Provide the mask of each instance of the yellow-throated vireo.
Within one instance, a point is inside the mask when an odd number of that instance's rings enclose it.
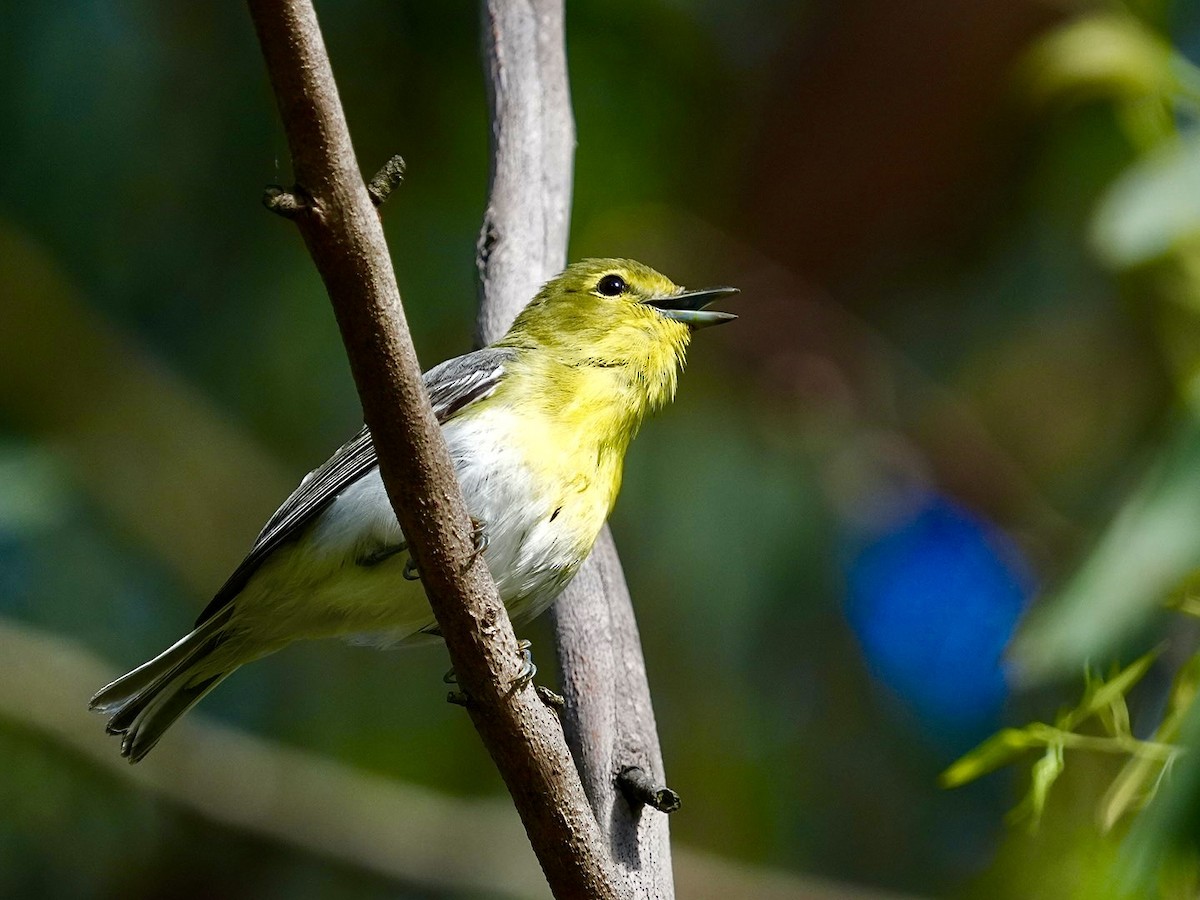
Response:
[[[734,315],[705,309],[714,300],[737,292],[729,287],[688,292],[646,265],[623,259],[590,259],[574,264],[544,286],[496,344],[437,365],[423,377],[469,509],[482,531],[482,553],[514,623],[532,618],[548,607],[584,562],[614,504],[619,488],[626,449],[647,414],[672,399],[692,330],[733,320]],[[90,707],[109,716],[108,732],[122,735],[121,754],[135,762],[144,757],[172,723],[238,667],[306,637],[351,636],[386,645],[436,639],[437,628],[380,477],[370,433],[365,429],[307,477],[268,521],[249,552],[201,614],[194,629],[172,647],[100,690]]]

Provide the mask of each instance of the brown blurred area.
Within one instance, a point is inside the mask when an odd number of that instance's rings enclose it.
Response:
[[[820,5],[804,28],[790,35],[773,69],[764,115],[747,161],[747,188],[741,202],[743,229],[764,252],[815,283],[835,290],[932,248],[950,253],[975,245],[1011,204],[1010,179],[1031,130],[1011,101],[1011,70],[1032,39],[1063,19],[1067,11],[1061,3],[996,0],[968,3],[943,0],[906,4],[875,0],[851,0]]]

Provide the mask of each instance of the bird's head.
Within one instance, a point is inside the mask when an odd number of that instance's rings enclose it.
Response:
[[[727,286],[689,292],[647,265],[629,259],[586,259],[574,264],[546,283],[519,316],[501,345],[533,347],[567,358],[604,367],[627,366],[651,374],[666,366],[673,371],[682,360],[692,331],[736,319],[734,314],[706,309],[713,301],[739,292]]]
[[[696,329],[733,320],[735,315],[705,309],[715,300],[738,292],[734,288],[722,287],[689,292],[645,264],[625,259],[586,259],[572,265],[543,286],[498,345],[521,350],[519,368],[535,381],[535,393],[555,415],[568,417],[581,432],[600,436],[599,444],[623,449],[647,413],[672,399],[689,340]]]

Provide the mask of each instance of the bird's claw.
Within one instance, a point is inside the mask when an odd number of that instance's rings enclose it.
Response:
[[[473,551],[463,568],[463,572],[467,571],[488,548],[490,539],[485,522],[472,516],[470,520],[472,525],[472,541]]]
[[[420,574],[416,564],[415,558],[410,555],[409,559],[406,562],[402,573],[405,580],[414,581],[420,580]]]
[[[448,692],[446,698],[448,703],[465,707],[469,705],[470,699],[469,695],[465,691],[456,689]],[[458,683],[454,668],[452,667],[443,675],[443,683],[449,685],[457,685]]]
[[[531,649],[532,645],[529,640],[519,640],[518,649],[522,656],[522,668],[512,683],[510,692],[515,693],[525,688],[532,682],[538,671],[537,666],[533,661]]]
[[[514,694],[528,686],[537,674],[538,669],[532,658],[531,645],[530,640],[519,640],[518,649],[522,657],[522,668],[511,684],[509,693]],[[539,694],[546,703],[554,708],[561,709],[564,703],[561,697],[548,689],[536,686]],[[466,694],[460,691],[451,691],[447,698],[448,702],[465,705]],[[443,684],[454,685],[458,683],[455,671],[452,666],[443,676]]]

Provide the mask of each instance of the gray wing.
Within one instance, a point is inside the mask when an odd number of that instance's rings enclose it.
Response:
[[[250,551],[197,619],[197,627],[222,608],[240,592],[264,560],[281,545],[294,538],[349,485],[376,467],[376,455],[369,431],[364,427],[353,439],[342,446],[323,464],[308,474],[268,521],[256,539]],[[501,380],[505,365],[513,357],[513,351],[505,348],[487,348],[440,363],[423,376],[438,423],[444,423],[466,408],[492,394]]]

